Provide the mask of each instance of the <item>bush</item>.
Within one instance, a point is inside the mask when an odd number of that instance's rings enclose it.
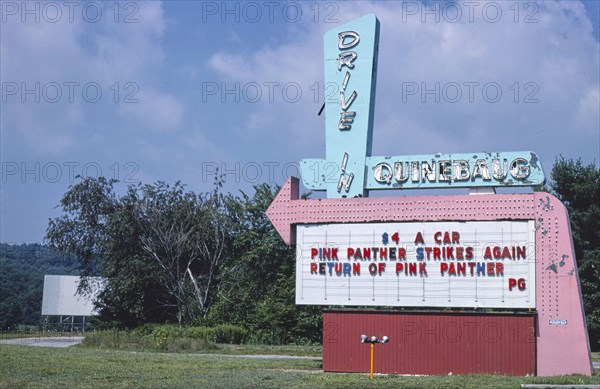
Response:
[[[154,342],[150,342],[150,338],[141,336],[132,332],[125,330],[107,330],[105,331],[100,331],[93,333],[87,333],[83,341],[83,345],[101,348],[121,349],[126,350],[149,349],[155,348]]]
[[[215,328],[210,327],[186,327],[183,332],[183,336],[191,339],[204,341],[207,342],[216,342]]]
[[[213,327],[188,327],[183,330],[183,336],[192,339],[218,343],[237,344],[241,344],[246,342],[248,338],[248,331],[241,327],[228,324],[223,324]]]
[[[141,336],[147,336],[152,334],[156,328],[160,326],[161,325],[150,323],[148,323],[136,328],[131,332],[134,334]]]
[[[156,347],[159,349],[164,349],[166,345],[166,343],[169,337],[169,333],[164,329],[160,328],[158,328],[153,331],[152,335],[155,341]]]
[[[215,337],[216,343],[239,344],[245,343],[247,341],[249,333],[246,329],[233,325],[228,324],[225,324],[214,327],[215,333]]]

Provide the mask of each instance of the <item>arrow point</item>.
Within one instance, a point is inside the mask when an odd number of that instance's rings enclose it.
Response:
[[[292,201],[299,199],[299,179],[291,176],[277,194],[267,210],[266,213],[271,222],[279,234],[287,245],[295,244],[296,233],[295,222],[295,208],[292,204]]]

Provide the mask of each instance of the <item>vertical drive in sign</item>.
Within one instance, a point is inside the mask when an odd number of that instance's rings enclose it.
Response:
[[[324,37],[325,60],[324,75],[325,83],[326,159],[304,159],[301,163],[302,176],[307,187],[317,190],[327,190],[327,198],[354,197],[365,197],[366,157],[371,155],[373,116],[379,33],[379,21],[372,13],[327,32]]]

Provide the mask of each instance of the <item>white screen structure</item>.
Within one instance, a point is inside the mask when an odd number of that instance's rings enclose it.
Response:
[[[430,307],[535,308],[535,226],[533,220],[517,221],[425,222],[390,223],[362,223],[297,225],[296,303],[310,305]]]
[[[90,296],[82,296],[77,294],[77,289],[80,282],[80,277],[76,276],[52,275],[45,275],[44,280],[42,307],[42,315],[81,316],[91,316],[95,315],[93,304],[102,284],[102,279],[98,278],[92,279],[92,283],[98,286]]]

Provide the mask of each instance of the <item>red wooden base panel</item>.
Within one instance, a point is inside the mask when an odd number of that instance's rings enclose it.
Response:
[[[369,344],[362,344],[360,338],[362,334],[376,337],[388,336],[390,340],[387,344],[375,344],[374,369],[376,373],[439,375],[456,374],[497,374],[523,376],[536,374],[536,315],[527,313],[521,314],[493,314],[421,312],[330,311],[323,314],[323,370],[330,372],[369,372],[370,364]]]

